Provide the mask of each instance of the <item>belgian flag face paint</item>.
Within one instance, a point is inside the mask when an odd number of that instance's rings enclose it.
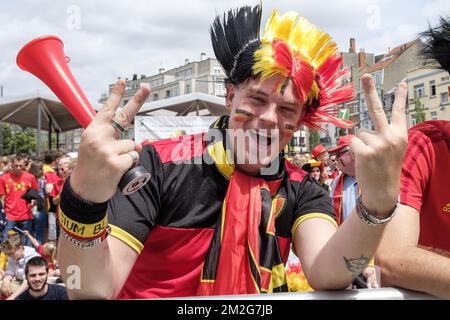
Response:
[[[293,135],[295,131],[295,127],[293,125],[287,124],[286,123],[284,130],[283,128],[283,133],[287,135]]]
[[[233,116],[233,120],[237,122],[245,122],[247,121],[254,116],[254,114],[245,110],[240,109],[236,109]]]

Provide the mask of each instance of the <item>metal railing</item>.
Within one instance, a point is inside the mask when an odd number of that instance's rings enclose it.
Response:
[[[438,298],[424,293],[395,288],[380,288],[378,289],[362,289],[352,290],[330,291],[296,292],[253,295],[238,295],[222,296],[181,298],[180,299],[210,300],[291,300],[437,300]]]

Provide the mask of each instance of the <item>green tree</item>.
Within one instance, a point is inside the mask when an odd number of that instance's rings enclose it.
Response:
[[[2,150],[2,155],[25,153],[29,154],[36,152],[36,140],[35,131],[30,128],[15,126],[13,130],[10,124],[4,122],[1,126],[1,132],[0,136],[2,140],[1,142]]]
[[[36,152],[36,138],[34,129],[22,127],[17,130],[15,139],[16,143],[16,153],[18,154],[22,153],[31,154]]]
[[[1,143],[1,155],[6,155],[10,154],[11,146],[13,145],[11,128],[9,124],[5,123],[2,123],[0,129],[1,127],[1,135],[0,133],[1,140],[0,145]]]
[[[415,114],[416,124],[424,122],[426,119],[426,115],[425,110],[427,110],[424,106],[424,105],[420,100],[420,98],[416,98],[415,101]]]
[[[309,132],[309,142],[310,150],[319,144],[320,144],[320,135],[318,131],[316,130],[310,129]]]

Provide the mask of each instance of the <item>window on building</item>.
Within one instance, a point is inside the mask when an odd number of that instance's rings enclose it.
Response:
[[[217,66],[215,67],[214,68],[214,75],[221,75],[222,73],[222,71],[221,67]]]
[[[421,98],[425,96],[425,91],[424,84],[414,85],[414,98]]]
[[[158,99],[158,93],[154,93],[152,97],[153,102],[154,101],[157,101]]]
[[[416,125],[416,116],[417,115],[413,114],[411,116],[411,125],[414,126]]]
[[[442,77],[441,80],[443,82],[450,80],[450,77],[448,76],[444,77]]]
[[[156,79],[152,81],[151,82],[151,87],[157,87],[163,84],[163,79],[161,78],[157,78],[159,79]]]
[[[171,95],[171,91],[170,90],[166,90],[166,98],[170,97]]]
[[[191,92],[190,85],[186,85],[186,89],[185,90],[186,94],[192,93]]]
[[[431,119],[434,120],[438,120],[438,116],[436,111],[432,111],[434,112],[431,112]]]
[[[180,79],[187,79],[192,77],[192,69],[190,68],[179,72],[177,75]]]
[[[449,104],[449,97],[447,92],[443,93],[441,93],[440,96],[440,103],[441,105],[445,105]]]
[[[379,87],[380,86],[381,86],[383,81],[382,76],[382,71],[380,71],[373,74],[373,75],[375,83],[375,86]]]
[[[430,81],[430,97],[435,97],[436,95],[436,87],[434,79],[433,81]]]
[[[224,95],[224,84],[222,83],[216,83],[215,86],[215,95]]]

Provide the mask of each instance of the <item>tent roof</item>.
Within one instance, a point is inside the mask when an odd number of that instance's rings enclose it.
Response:
[[[210,115],[217,116],[228,114],[228,111],[225,107],[225,98],[219,97],[198,92],[188,94],[151,102],[145,103],[138,112],[139,115],[162,115],[158,110],[164,110],[167,114],[172,113],[177,116],[184,116],[196,111],[198,106],[198,110],[203,110],[208,111]],[[204,111],[199,114],[206,115]]]
[[[49,119],[51,119],[53,128],[61,132],[69,131],[74,129],[81,128],[75,119],[59,100],[53,95],[37,93],[39,94],[31,94],[18,97],[0,97],[0,122],[5,122],[38,129],[38,106],[41,105],[41,130],[48,130],[49,126]],[[167,115],[170,113],[174,115],[181,116],[188,115],[194,113],[198,110],[200,115],[223,115],[229,113],[225,107],[225,99],[220,97],[197,92],[189,94],[151,102],[145,103],[139,111],[139,115],[161,115],[161,113]]]
[[[38,106],[41,105],[41,130],[49,130],[49,119],[51,119],[53,128],[61,132],[73,130],[81,127],[66,108],[64,106],[56,97],[43,94],[31,94],[19,97],[0,97],[0,122],[5,122],[37,129],[38,127]]]

